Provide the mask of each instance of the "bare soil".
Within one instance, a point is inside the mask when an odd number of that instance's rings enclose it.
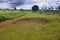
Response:
[[[0,27],[1,27],[7,24],[15,24],[19,22],[33,22],[44,23],[50,22],[50,20],[45,18],[16,18],[18,19],[8,20],[4,22],[2,22],[0,23]]]

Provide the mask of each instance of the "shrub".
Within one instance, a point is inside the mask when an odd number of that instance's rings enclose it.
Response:
[[[23,11],[23,9],[20,9],[20,11]]]
[[[0,16],[0,22],[5,21],[6,20],[4,16]]]

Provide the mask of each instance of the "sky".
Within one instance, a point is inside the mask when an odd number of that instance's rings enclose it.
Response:
[[[34,5],[38,5],[40,9],[41,8],[45,6],[49,7],[53,6],[54,8],[60,5],[60,0],[0,0],[0,8],[3,9],[12,8],[16,7],[18,9],[22,9],[20,8],[25,9],[32,9],[30,8]]]

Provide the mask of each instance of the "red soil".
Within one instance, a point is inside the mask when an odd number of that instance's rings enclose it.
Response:
[[[22,18],[17,18],[17,19],[5,21],[5,22],[0,23],[0,27],[1,27],[7,24],[15,24],[19,22],[36,22],[41,23],[45,23],[49,22],[49,20],[45,18],[24,18],[20,19]]]

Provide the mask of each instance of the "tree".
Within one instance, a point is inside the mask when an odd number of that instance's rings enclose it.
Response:
[[[38,11],[39,9],[40,8],[36,5],[35,4],[32,8],[32,11]]]
[[[13,9],[16,10],[16,7]]]
[[[43,10],[47,10],[47,6],[44,6],[40,9]]]
[[[47,9],[49,10],[54,10],[54,8],[52,6]]]
[[[60,10],[60,6],[58,6],[57,9]]]

